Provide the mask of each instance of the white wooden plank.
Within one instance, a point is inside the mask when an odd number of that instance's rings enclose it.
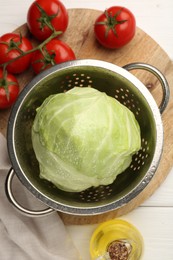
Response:
[[[172,206],[173,208],[173,169],[172,169],[163,183],[158,188],[149,199],[148,199],[141,205],[146,206],[161,206],[165,207],[166,206],[170,207]]]

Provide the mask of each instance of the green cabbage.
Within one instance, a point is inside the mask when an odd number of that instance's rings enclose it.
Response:
[[[127,108],[115,99],[93,88],[80,88],[76,87],[66,92],[49,96],[38,109],[32,128],[32,138],[33,146],[40,169],[40,177],[46,179],[51,182],[60,189],[71,192],[79,192],[93,186],[106,185],[110,184],[116,179],[117,175],[123,172],[130,164],[132,160],[132,155],[140,149],[141,145],[140,129],[138,123],[135,118],[133,113]]]

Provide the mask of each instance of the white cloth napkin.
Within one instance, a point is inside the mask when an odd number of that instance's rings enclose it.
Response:
[[[63,223],[57,213],[57,212],[51,214],[47,216],[34,218],[26,217],[13,208],[11,204],[8,201],[5,194],[4,185],[7,173],[11,166],[8,157],[5,138],[0,133],[0,259],[3,260],[70,260],[76,260],[80,259],[79,254],[72,241]],[[43,208],[43,204],[37,200],[37,199],[30,195],[26,188],[15,178],[13,186],[15,195],[26,207],[31,208],[38,206]]]

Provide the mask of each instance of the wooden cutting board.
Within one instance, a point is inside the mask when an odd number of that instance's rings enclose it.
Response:
[[[153,39],[139,28],[137,28],[136,34],[133,40],[126,46],[118,50],[108,50],[99,45],[94,36],[93,29],[94,22],[100,13],[100,11],[85,9],[69,9],[69,25],[67,30],[63,36],[60,39],[64,41],[70,45],[74,51],[78,59],[97,59],[110,62],[120,66],[134,62],[144,62],[156,66],[166,77],[170,86],[171,94],[169,103],[162,117],[164,128],[164,145],[162,158],[157,171],[151,182],[149,184],[137,197],[123,207],[111,212],[99,215],[87,217],[74,216],[65,214],[59,213],[65,224],[83,224],[98,223],[114,217],[119,217],[129,212],[138,206],[151,196],[156,189],[160,186],[172,168],[173,162],[173,102],[172,93],[173,85],[173,64],[169,57]],[[148,72],[139,70],[132,72],[147,86],[151,86],[151,92],[159,106],[162,96],[161,86],[156,78]],[[0,111],[0,131],[5,137],[6,135],[7,124],[10,110],[5,111]],[[34,76],[33,71],[29,70],[25,73],[21,74],[18,78],[21,88],[22,89]],[[26,24],[15,30],[30,38],[34,45],[37,43],[28,32]]]

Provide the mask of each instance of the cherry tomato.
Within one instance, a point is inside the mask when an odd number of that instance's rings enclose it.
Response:
[[[27,24],[30,31],[37,39],[42,41],[46,39],[51,35],[54,30],[56,31],[60,31],[65,32],[66,29],[68,25],[68,13],[64,5],[58,0],[38,0],[33,2],[28,11],[27,16]]]
[[[135,34],[136,28],[136,21],[134,16],[131,11],[124,7],[118,6],[113,6],[108,9],[97,18],[94,25],[94,32],[97,39],[104,47],[113,49],[115,48],[119,48],[125,45],[131,41]]]
[[[16,100],[18,96],[19,92],[19,84],[15,76],[11,74],[6,71],[6,73],[3,72],[1,68],[0,71],[0,109],[6,109],[12,106],[13,104]]]
[[[25,52],[29,51],[33,48],[31,43],[27,38],[15,33],[8,33],[1,36],[0,41],[0,64],[2,64],[10,61],[20,56]],[[6,68],[8,72],[16,74],[21,73],[26,70],[29,66],[31,61],[32,54],[30,53],[19,58],[14,61],[9,63]]]
[[[41,53],[40,50],[38,50],[34,53],[31,64],[35,73],[37,74],[43,70],[44,70],[56,64],[62,63],[63,62],[72,60],[76,59],[75,55],[72,49],[65,43],[57,39],[51,39],[53,40],[49,41],[43,48]]]

